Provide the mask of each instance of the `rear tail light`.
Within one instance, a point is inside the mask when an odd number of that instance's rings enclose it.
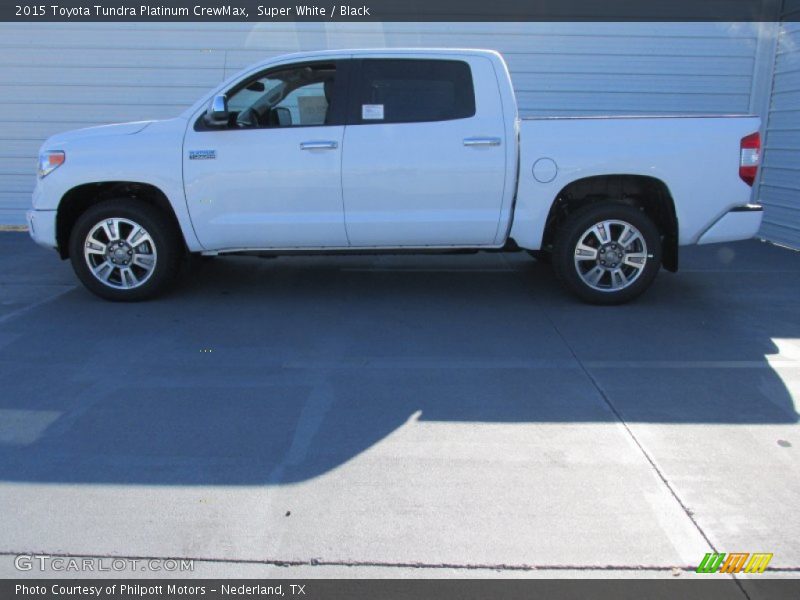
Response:
[[[740,158],[739,175],[741,179],[751,186],[753,185],[756,177],[760,158],[760,151],[761,145],[759,132],[755,132],[741,139],[740,146]]]

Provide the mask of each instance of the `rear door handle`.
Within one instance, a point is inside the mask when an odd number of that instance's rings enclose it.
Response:
[[[463,139],[464,146],[499,146],[501,143],[501,138],[497,137],[471,137]]]
[[[338,148],[338,141],[308,141],[300,143],[300,149],[305,150],[315,150],[330,149],[334,149]]]

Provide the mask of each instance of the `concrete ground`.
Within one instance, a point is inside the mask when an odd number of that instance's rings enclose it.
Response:
[[[0,577],[65,575],[15,570],[13,557],[24,552],[110,559],[114,557],[195,559],[194,576],[303,577],[691,577],[706,552],[773,552],[772,576],[800,577],[800,430],[797,407],[800,396],[800,254],[754,241],[686,250],[679,275],[663,272],[647,295],[627,306],[604,308],[579,304],[557,286],[548,267],[521,253],[418,257],[221,258],[194,266],[171,295],[146,303],[112,305],[79,288],[68,263],[33,245],[24,232],[0,235]],[[123,576],[166,574],[125,570]]]

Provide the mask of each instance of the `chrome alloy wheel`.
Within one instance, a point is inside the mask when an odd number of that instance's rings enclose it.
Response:
[[[626,288],[635,282],[641,275],[649,257],[646,242],[639,230],[629,223],[621,220],[605,220],[594,225],[584,232],[575,247],[574,262],[578,274],[585,284],[593,289],[604,292],[616,292]]]
[[[140,225],[131,220],[123,218],[110,218],[99,222],[90,231],[86,237],[84,245],[84,258],[93,276],[106,286],[117,289],[132,289],[143,285],[152,275],[155,269],[157,258],[157,251],[151,235]]]

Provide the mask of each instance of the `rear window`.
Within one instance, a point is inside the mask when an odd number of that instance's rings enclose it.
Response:
[[[359,79],[356,84],[351,123],[402,123],[440,121],[467,118],[475,115],[475,101],[470,66],[462,61],[442,60],[386,59],[366,59],[362,61]]]

